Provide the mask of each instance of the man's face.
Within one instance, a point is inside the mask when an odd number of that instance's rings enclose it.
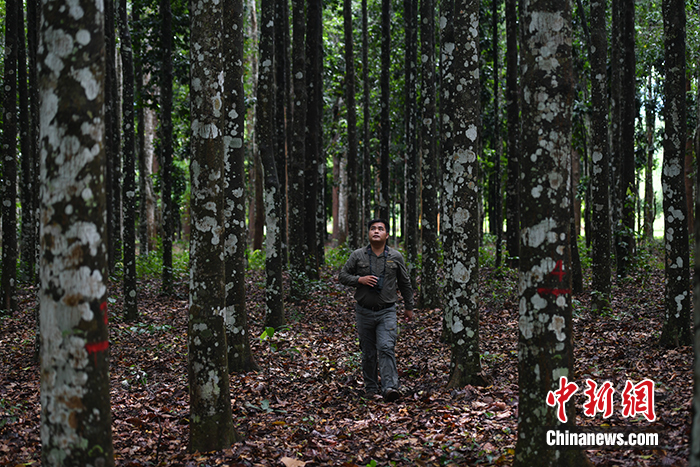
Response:
[[[385,242],[388,237],[388,233],[383,222],[376,222],[370,226],[369,231],[369,235],[370,241],[375,242]]]

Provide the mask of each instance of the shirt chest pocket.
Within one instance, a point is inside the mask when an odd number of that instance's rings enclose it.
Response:
[[[370,266],[368,261],[364,260],[361,260],[357,262],[357,275],[361,276],[365,276],[370,274]]]
[[[396,277],[398,267],[397,263],[391,260],[388,260],[386,264],[386,274],[391,276],[389,277]]]

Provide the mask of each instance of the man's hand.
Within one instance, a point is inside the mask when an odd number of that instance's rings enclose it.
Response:
[[[404,312],[404,318],[408,321],[412,321],[413,319],[413,311],[411,310],[405,309]]]
[[[366,275],[368,276],[363,276],[359,277],[358,282],[359,283],[363,285],[365,285],[373,287],[377,284],[378,279],[376,276],[372,275]]]

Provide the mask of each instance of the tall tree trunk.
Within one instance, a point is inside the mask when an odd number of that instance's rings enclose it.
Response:
[[[653,71],[652,67],[647,78],[646,94],[647,99],[645,104],[646,114],[646,152],[645,177],[644,225],[643,232],[643,236],[648,245],[653,239],[653,226],[655,214],[655,200],[653,184],[654,153],[655,137],[656,101],[653,89],[653,81],[652,77]]]
[[[104,168],[105,156],[103,143],[105,91],[102,78],[105,74],[103,9],[100,1],[81,0],[70,8],[59,8],[55,1],[43,3],[38,64],[41,102],[41,222],[40,233],[42,246],[39,299],[41,331],[42,466],[89,465],[114,466],[111,424],[107,311],[107,277]],[[67,38],[75,38],[71,47],[65,47]],[[83,15],[73,14],[78,8]]]
[[[5,33],[4,81],[3,86],[4,95],[3,104],[3,149],[2,172],[3,181],[1,190],[2,194],[2,301],[0,308],[9,314],[17,309],[16,291],[17,236],[16,232],[17,164],[17,83],[18,43],[18,10],[16,0],[10,0],[6,2]]]
[[[610,176],[609,163],[608,106],[607,91],[608,87],[606,70],[607,60],[606,0],[596,0],[591,3],[590,15],[591,21],[591,51],[589,59],[591,64],[592,135],[591,142],[591,193],[592,205],[591,239],[593,308],[599,312],[610,309],[611,277],[611,264],[610,257],[611,235],[609,197]]]
[[[135,320],[138,316],[135,253],[136,188],[135,183],[135,140],[134,117],[134,74],[132,44],[128,21],[126,0],[119,0],[119,24],[123,70],[123,99],[122,103],[123,125],[123,167],[124,183],[123,187],[124,227],[123,237],[124,267],[123,285],[124,303],[124,316],[127,321]]]
[[[223,73],[222,52],[223,15],[221,2],[201,2],[192,6],[190,21],[191,29],[191,55],[200,59],[191,61],[191,140],[192,156],[190,164],[191,183],[190,292],[188,339],[188,357],[190,404],[191,410],[189,448],[190,452],[220,450],[229,447],[238,437],[233,425],[230,396],[226,336],[224,318],[225,305],[224,220],[224,150],[223,133],[224,119],[223,84],[219,80]]]
[[[34,173],[34,155],[31,140],[33,136],[30,119],[29,89],[27,79],[27,48],[25,42],[25,27],[23,2],[17,2],[18,10],[18,69],[17,73],[19,100],[19,125],[21,156],[21,234],[20,238],[21,244],[21,280],[29,283],[33,282],[35,274],[36,229],[34,220],[35,216],[35,203],[33,197],[37,174]]]
[[[519,262],[520,230],[519,194],[520,188],[520,114],[518,76],[518,29],[517,0],[506,0],[506,41],[507,45],[506,56],[506,101],[507,123],[507,150],[506,217],[507,232],[506,245],[508,266],[513,268],[517,267]]]
[[[162,244],[163,250],[162,288],[166,294],[173,294],[173,271],[172,260],[174,209],[172,198],[172,170],[173,148],[172,103],[173,98],[172,85],[173,80],[172,61],[172,16],[170,0],[161,0],[160,7],[160,13],[162,17],[161,33],[162,41],[161,45],[162,51],[161,80],[160,86],[161,96],[160,102],[161,148],[161,170],[163,222]]]
[[[446,307],[447,326],[450,330],[451,360],[448,387],[457,388],[467,384],[478,385],[488,385],[489,379],[482,374],[480,362],[478,290],[479,276],[479,231],[480,218],[478,210],[479,186],[478,154],[480,145],[481,111],[479,74],[479,36],[479,3],[466,0],[458,0],[454,6],[454,40],[458,47],[453,48],[454,54],[452,58],[455,82],[460,85],[452,97],[455,111],[453,146],[452,153],[447,155],[452,159],[451,171],[444,176],[453,180],[453,195],[446,194],[445,202],[450,205],[451,217],[451,233],[455,236],[446,255],[452,257],[447,274],[449,296]],[[443,54],[451,48],[443,44]]]
[[[405,60],[406,112],[406,152],[405,185],[406,192],[405,199],[405,235],[404,245],[406,252],[406,265],[414,290],[416,289],[416,266],[418,262],[418,240],[417,189],[419,181],[420,169],[418,158],[417,121],[417,78],[418,74],[417,57],[418,4],[417,0],[404,0],[404,17],[406,21]],[[366,180],[363,178],[363,186],[367,186]]]
[[[344,0],[344,31],[345,45],[346,83],[346,96],[348,139],[347,171],[348,177],[348,203],[347,210],[348,214],[347,223],[348,238],[347,245],[351,251],[360,247],[363,238],[362,234],[363,230],[359,221],[359,211],[358,182],[358,150],[355,93],[355,75],[352,4],[351,0]]]
[[[440,304],[440,294],[437,275],[438,269],[438,237],[437,170],[438,161],[435,144],[436,131],[435,78],[434,43],[434,22],[435,8],[432,0],[421,0],[420,10],[421,16],[421,48],[422,62],[421,75],[422,123],[421,134],[422,194],[422,263],[420,300],[422,308],[438,308]]]
[[[245,372],[258,369],[250,345],[246,304],[245,269],[246,232],[245,223],[245,155],[244,138],[245,116],[245,94],[243,78],[243,68],[239,65],[244,59],[244,11],[243,0],[224,0],[223,7],[224,42],[229,45],[223,49],[225,79],[224,83],[225,109],[224,159],[225,173],[224,184],[225,206],[225,288],[226,292],[224,320],[226,325],[226,338],[228,350],[228,367],[230,372]]]
[[[282,254],[282,267],[287,268],[288,246],[287,217],[287,186],[288,130],[288,121],[292,119],[289,114],[290,82],[289,73],[290,50],[289,37],[289,13],[288,0],[275,0],[275,23],[275,88],[276,92],[274,114],[274,136],[275,146],[274,151],[280,189],[280,202],[279,223]]]
[[[456,121],[458,111],[463,119],[465,113],[471,116],[471,105],[480,105],[480,101],[470,103],[467,109],[458,109],[462,94],[472,97],[464,79],[463,68],[468,68],[470,56],[463,54],[467,61],[461,64],[455,62],[471,44],[460,45],[458,51],[455,36],[455,28],[461,28],[455,22],[462,19],[463,11],[455,17],[455,0],[441,0],[439,16],[440,44],[439,122],[439,156],[443,176],[441,186],[440,238],[442,242],[443,266],[447,278],[443,291],[444,296],[451,298],[444,306],[441,341],[452,343],[452,320],[455,313],[460,307],[457,303],[451,301],[453,294],[453,282],[450,278],[456,262],[463,258],[453,256],[453,245],[455,238],[452,223],[452,217],[459,194],[457,185],[465,180],[462,176],[454,177],[453,166],[462,169],[463,162],[456,159],[457,150],[455,146],[455,131],[464,132],[461,128],[455,128],[455,123],[465,125],[464,120]],[[458,290],[462,284],[455,284]],[[464,143],[457,138],[457,143]],[[463,35],[463,31],[457,31]],[[471,78],[467,75],[467,81]],[[461,229],[462,225],[456,226]]]
[[[34,175],[34,183],[32,183],[32,198],[34,218],[33,222],[34,244],[34,276],[33,281],[38,284],[38,259],[40,250],[39,233],[39,211],[40,159],[38,149],[40,108],[38,82],[37,59],[41,8],[39,2],[29,1],[27,5],[27,38],[29,69],[30,111],[30,147],[29,151],[32,156],[32,166],[31,170]]]
[[[110,241],[109,271],[113,271],[115,266],[122,258],[122,222],[121,151],[122,144],[121,137],[121,111],[120,107],[121,97],[119,93],[119,78],[120,74],[117,69],[116,34],[115,22],[117,15],[115,8],[115,2],[106,2],[105,11],[106,51],[107,57],[108,91],[108,107],[107,111],[110,115],[108,122],[110,126],[109,132],[110,136],[109,142],[110,148],[107,154],[107,200],[109,208],[108,219],[109,224],[108,233]]]
[[[370,95],[369,68],[370,66],[368,57],[369,41],[368,11],[367,4],[367,0],[362,0],[362,54],[363,110],[363,128],[362,183],[363,188],[362,197],[363,203],[362,218],[362,233],[366,224],[372,216],[371,213],[372,203],[371,199],[372,193],[372,180],[370,152],[370,131],[369,127],[370,115]]]
[[[381,21],[381,48],[380,103],[380,133],[379,192],[377,217],[389,220],[389,205],[391,196],[389,190],[389,152],[391,135],[390,108],[390,82],[391,60],[391,0],[382,0]],[[433,101],[433,110],[435,106]]]
[[[616,264],[618,260],[618,248],[621,228],[622,202],[620,198],[621,186],[621,120],[622,116],[621,109],[621,94],[622,90],[621,83],[621,46],[610,48],[610,85],[609,94],[610,100],[609,104],[610,114],[609,118],[610,156],[610,186],[609,193],[610,197],[611,227],[613,237],[612,241],[613,247],[612,252],[615,256]],[[623,0],[611,0],[611,44],[621,44],[622,39],[621,16],[621,4]]]
[[[305,219],[307,215],[305,211],[305,130],[307,119],[307,100],[306,47],[305,43],[306,25],[306,17],[305,4],[304,0],[293,0],[292,6],[293,24],[292,51],[292,61],[293,92],[291,148],[289,162],[289,174],[288,194],[289,208],[289,252],[291,280],[291,286],[290,295],[293,300],[298,300],[307,296],[306,283],[306,268],[305,264],[308,250],[305,240]]]
[[[621,203],[621,216],[617,240],[617,275],[625,278],[633,260],[635,248],[635,206],[636,202],[635,175],[635,155],[634,157],[636,108],[635,99],[636,84],[635,39],[634,0],[622,0],[620,6],[621,54],[620,114],[620,191],[618,195]]]
[[[674,347],[691,344],[690,311],[689,245],[688,240],[686,194],[684,187],[685,169],[684,171],[687,122],[686,117],[685,81],[686,77],[685,45],[686,31],[685,0],[664,0],[662,5],[663,11],[665,52],[664,111],[665,128],[662,179],[665,234],[665,270],[666,280],[665,303],[665,319],[660,340],[661,347]]]
[[[500,2],[496,0],[492,0],[492,42],[493,56],[494,126],[494,185],[494,204],[492,212],[495,217],[496,236],[495,261],[495,267],[500,269],[501,263],[502,240],[503,226],[503,199],[501,183],[501,160],[503,148],[500,129],[501,125],[500,112],[499,84],[500,78],[499,63],[498,58],[499,54],[498,50],[500,41],[498,30],[499,19],[498,8]]]
[[[696,214],[695,221],[694,252],[693,301],[693,331],[694,365],[693,369],[694,381],[694,392],[692,402],[693,409],[692,416],[690,451],[690,459],[689,466],[694,467],[700,467],[700,292],[700,246],[700,235],[696,235],[700,230],[700,208],[700,172],[696,172],[695,207]],[[697,126],[695,130],[695,153],[700,156],[700,98],[697,100]],[[700,85],[700,75],[698,75],[698,85]]]
[[[274,0],[263,0],[261,7],[261,27],[259,45],[259,58],[261,66],[259,74],[255,133],[263,167],[266,229],[266,304],[265,325],[276,329],[285,324],[282,275],[282,243],[280,223],[281,200],[280,185],[275,161],[274,144],[275,90],[274,47]]]
[[[305,226],[307,250],[306,274],[310,279],[318,279],[320,263],[318,245],[324,235],[318,228],[319,198],[323,188],[319,174],[319,165],[322,158],[321,152],[320,113],[322,106],[322,83],[320,79],[322,64],[321,44],[322,40],[321,21],[322,9],[321,0],[308,0],[307,5],[306,53],[306,70],[308,94],[307,107],[307,123],[305,149],[306,153],[305,182]]]
[[[514,466],[581,465],[586,463],[585,455],[580,451],[553,449],[545,443],[545,427],[558,426],[557,409],[546,406],[548,393],[556,389],[561,377],[573,378],[573,332],[571,299],[570,198],[571,144],[571,111],[574,93],[573,87],[571,5],[568,0],[522,1],[522,46],[521,51],[523,98],[523,144],[521,202],[520,312],[519,325],[519,402],[518,435]],[[574,424],[574,403],[568,403],[567,412],[569,424]]]

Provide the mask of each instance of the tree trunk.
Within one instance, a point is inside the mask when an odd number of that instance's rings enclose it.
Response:
[[[406,113],[406,136],[405,199],[405,235],[404,245],[406,252],[406,266],[415,291],[416,287],[416,268],[418,261],[418,237],[417,192],[420,170],[418,159],[417,122],[417,78],[418,74],[417,57],[417,23],[418,7],[417,0],[404,0],[404,17],[406,21],[405,58]],[[363,180],[363,184],[365,187],[367,181]]]
[[[501,160],[503,148],[500,129],[501,124],[500,115],[499,82],[499,73],[498,49],[500,41],[498,30],[499,17],[498,12],[499,1],[492,0],[492,42],[493,56],[494,126],[494,134],[493,138],[494,152],[494,205],[491,210],[494,216],[496,230],[495,267],[500,269],[501,263],[502,238],[503,228],[503,201],[501,177]]]
[[[372,207],[371,197],[372,189],[372,181],[370,151],[370,132],[369,128],[370,114],[370,95],[369,68],[370,66],[368,57],[369,41],[368,11],[367,6],[367,0],[362,0],[362,61],[363,65],[362,69],[363,93],[363,133],[362,182],[363,190],[362,194],[363,206],[362,214],[363,218],[361,231],[365,233],[365,226],[372,216],[370,212]],[[361,238],[365,238],[363,233]]]
[[[17,238],[16,230],[17,166],[17,93],[18,35],[18,7],[15,0],[10,0],[6,2],[5,35],[4,79],[3,88],[4,93],[3,106],[3,148],[2,175],[3,179],[2,188],[2,239],[2,301],[0,308],[9,314],[17,310],[16,288]]]
[[[422,65],[421,73],[422,87],[421,95],[422,103],[421,154],[422,174],[422,263],[420,300],[422,308],[434,309],[440,306],[440,292],[438,282],[438,215],[437,192],[437,167],[438,161],[435,144],[436,133],[435,78],[434,43],[434,20],[435,8],[432,0],[421,0],[420,10],[421,14],[421,43]]]
[[[190,404],[191,410],[189,452],[221,450],[229,447],[239,437],[234,429],[231,408],[224,313],[225,309],[224,216],[224,150],[223,131],[224,119],[223,84],[219,80],[223,73],[222,52],[222,3],[201,3],[191,5],[191,54],[200,58],[191,62],[191,101],[192,156],[190,164],[191,188],[190,295],[188,341]]]
[[[170,0],[161,0],[160,11],[162,18],[161,32],[162,42],[162,61],[160,90],[161,94],[161,169],[163,224],[163,235],[162,239],[163,253],[162,285],[163,291],[167,294],[172,294],[173,290],[172,250],[174,214],[174,208],[172,200],[172,170],[173,148],[172,103],[173,96],[172,89],[173,74],[172,67],[172,16]]]
[[[596,0],[591,3],[590,15],[591,19],[591,53],[589,58],[591,65],[592,134],[591,141],[591,179],[592,221],[590,226],[591,238],[593,309],[599,312],[610,309],[611,277],[611,265],[610,256],[611,236],[609,194],[608,187],[610,186],[608,124],[607,73],[606,75],[607,57],[606,0]]]
[[[379,192],[377,217],[389,220],[389,205],[391,196],[389,190],[389,152],[391,135],[390,108],[390,82],[391,60],[391,0],[381,0],[381,63],[380,86],[380,150],[379,173]],[[436,107],[433,101],[433,110]]]
[[[440,59],[439,68],[440,72],[439,145],[441,168],[443,176],[441,186],[442,190],[440,220],[440,238],[442,242],[443,266],[447,279],[442,293],[451,300],[443,306],[442,342],[452,343],[452,321],[455,311],[460,306],[452,300],[453,295],[451,273],[460,257],[454,257],[453,248],[455,237],[452,224],[452,216],[459,193],[456,185],[462,182],[465,178],[454,176],[453,165],[462,168],[463,161],[456,160],[455,139],[455,131],[464,132],[459,128],[455,129],[455,123],[465,124],[464,120],[456,122],[457,111],[463,119],[465,113],[471,117],[471,106],[476,105],[480,106],[480,102],[470,102],[467,109],[458,109],[457,105],[461,102],[461,94],[473,97],[470,93],[471,89],[465,88],[466,82],[459,81],[465,79],[470,82],[470,77],[462,70],[469,67],[469,57],[462,52],[470,47],[470,43],[457,49],[455,34],[455,28],[459,28],[463,25],[455,24],[455,20],[464,20],[459,13],[455,18],[455,0],[441,0],[439,16],[440,40]],[[467,62],[460,64],[454,63],[460,54],[465,55]],[[457,32],[466,36],[461,30]],[[460,284],[455,284],[458,289]],[[462,15],[468,13],[463,11]]]
[[[480,96],[478,35],[479,9],[478,3],[467,0],[458,0],[454,7],[454,38],[455,42],[454,55],[449,59],[453,64],[455,82],[460,84],[452,98],[455,111],[453,146],[452,153],[448,155],[452,162],[449,172],[444,175],[453,181],[453,195],[446,194],[445,202],[450,205],[451,217],[451,230],[454,236],[451,250],[444,256],[451,256],[450,268],[446,270],[449,298],[446,307],[446,322],[450,332],[451,355],[449,388],[458,388],[468,384],[483,386],[491,379],[482,374],[480,362],[478,290],[479,276],[479,231],[480,217],[478,212],[479,178],[478,154],[480,145],[481,112]],[[443,54],[450,50],[449,44],[443,44]]]
[[[645,177],[644,225],[643,232],[643,237],[649,245],[653,239],[654,231],[653,225],[655,214],[655,199],[653,185],[654,152],[655,138],[656,100],[653,91],[653,82],[652,78],[653,70],[653,66],[649,72],[647,80],[647,99],[645,104],[646,112],[646,152]]]
[[[676,347],[691,344],[690,311],[689,245],[688,241],[686,193],[684,187],[685,169],[686,122],[685,75],[686,66],[685,55],[686,21],[684,0],[664,0],[662,5],[664,26],[665,44],[664,118],[665,124],[664,151],[662,178],[666,254],[665,267],[666,282],[665,303],[665,320],[660,340],[661,347]]]
[[[280,185],[275,161],[274,144],[275,91],[274,68],[274,0],[263,0],[261,7],[261,27],[259,45],[259,58],[261,66],[259,75],[256,117],[256,137],[263,168],[266,229],[266,304],[265,325],[276,329],[285,324],[282,275],[282,243],[280,223],[281,200]]]
[[[557,410],[546,405],[548,392],[555,389],[561,375],[573,379],[573,338],[572,334],[570,221],[571,211],[571,110],[573,99],[573,87],[571,5],[567,0],[530,1],[524,0],[522,4],[522,44],[521,53],[523,96],[523,143],[521,203],[520,311],[519,326],[519,395],[518,437],[514,466],[581,465],[586,463],[585,455],[580,451],[553,449],[545,443],[545,427],[558,426]],[[567,412],[570,425],[574,423],[574,403],[569,403]]]
[[[280,189],[280,201],[279,222],[281,245],[282,265],[284,270],[287,266],[287,247],[288,243],[287,220],[287,168],[288,138],[288,121],[292,119],[289,115],[290,82],[289,73],[289,51],[290,47],[289,40],[289,13],[288,0],[276,0],[274,17],[275,51],[275,100],[276,104],[274,110],[274,138],[275,144],[274,151]]]
[[[124,265],[123,289],[124,299],[124,316],[127,321],[135,320],[138,316],[137,299],[135,252],[136,189],[135,182],[135,155],[134,102],[134,72],[132,47],[128,21],[126,0],[119,0],[119,24],[123,70],[123,99],[122,104],[123,122],[123,167],[124,183],[123,187],[124,227],[123,239]]]
[[[259,369],[251,350],[249,337],[246,304],[245,277],[245,258],[246,240],[245,217],[245,155],[244,138],[245,116],[245,95],[243,79],[243,68],[239,65],[244,59],[244,13],[243,0],[224,0],[223,5],[224,42],[229,46],[224,48],[224,65],[225,79],[224,83],[225,109],[224,162],[225,170],[224,186],[225,196],[225,286],[226,294],[224,319],[226,326],[226,337],[228,352],[228,368],[230,372],[245,372]]]
[[[355,75],[352,4],[351,0],[344,0],[344,25],[346,76],[346,96],[348,139],[347,168],[348,186],[347,226],[348,238],[347,245],[351,251],[360,247],[363,238],[362,234],[363,230],[359,221],[358,172],[358,150],[355,93]]]
[[[41,175],[41,287],[39,293],[41,333],[42,466],[91,465],[114,466],[110,411],[107,299],[107,271],[104,179],[105,155],[103,143],[105,90],[101,78],[105,73],[103,3],[83,0],[73,8],[59,9],[49,3],[43,4],[38,64],[42,101],[40,146],[42,154]],[[65,48],[65,37],[76,37],[72,47]],[[77,19],[73,13],[77,7],[83,14]]]
[[[113,272],[116,263],[122,259],[122,210],[121,187],[121,135],[120,120],[121,110],[119,104],[121,100],[119,93],[119,74],[117,68],[116,39],[115,24],[116,19],[115,2],[105,2],[105,32],[106,44],[105,49],[107,58],[106,73],[106,125],[108,125],[106,143],[110,147],[106,153],[107,161],[106,175],[107,187],[107,206],[109,249],[108,271]]]
[[[289,203],[289,251],[291,288],[290,295],[293,300],[297,300],[307,297],[305,264],[308,250],[305,240],[305,153],[305,129],[307,118],[307,99],[306,48],[305,44],[306,22],[305,2],[301,0],[293,0],[292,7],[293,20],[292,71],[293,81],[292,132],[289,165],[288,199]]]
[[[20,260],[21,268],[21,280],[30,283],[34,281],[36,264],[35,260],[36,242],[34,189],[38,174],[34,174],[34,154],[31,142],[33,135],[30,119],[29,89],[27,79],[27,48],[25,44],[25,28],[23,2],[17,2],[18,12],[18,37],[18,70],[17,74],[19,99],[19,125],[21,156],[21,185],[20,189],[21,203],[21,256]]]
[[[620,5],[621,51],[622,55],[621,59],[620,110],[620,190],[618,194],[621,205],[621,216],[617,239],[617,273],[621,278],[626,276],[632,263],[635,249],[635,207],[636,201],[635,190],[635,158],[634,154],[636,106],[635,101],[636,82],[635,39],[635,29],[634,0],[622,0]]]
[[[517,0],[506,0],[506,40],[507,44],[506,57],[506,101],[507,123],[507,164],[506,215],[507,235],[506,239],[507,263],[509,267],[516,268],[519,262],[520,228],[519,194],[520,188],[520,116],[518,74],[518,29]]]
[[[318,228],[319,197],[323,189],[319,172],[319,165],[321,161],[321,140],[320,127],[322,103],[322,84],[321,80],[322,60],[322,19],[322,6],[320,0],[308,0],[307,5],[306,53],[306,70],[308,95],[307,106],[307,118],[305,150],[306,154],[305,181],[305,226],[307,250],[306,273],[310,279],[318,279],[320,263],[318,244],[324,236]]]

